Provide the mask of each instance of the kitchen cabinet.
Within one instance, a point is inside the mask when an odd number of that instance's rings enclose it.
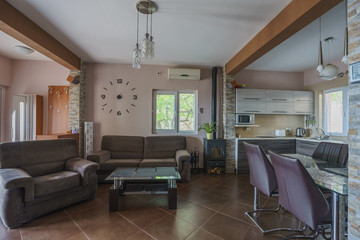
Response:
[[[309,115],[314,114],[314,97],[312,91],[299,91],[277,90],[251,89],[236,89],[236,113],[243,113],[266,114],[278,114],[301,115]]]
[[[290,102],[292,103],[294,98],[294,94],[293,91],[275,90],[267,90],[265,91],[266,97],[266,102]]]
[[[267,113],[276,114],[293,114],[293,103],[285,102],[266,102],[266,111]]]
[[[310,115],[314,114],[314,107],[312,102],[295,102],[294,105],[294,114],[305,115]]]
[[[294,102],[313,102],[314,97],[313,96],[313,92],[311,91],[293,91],[294,95]]]
[[[310,141],[302,140],[297,140],[296,143],[296,153],[308,156],[311,156],[319,144],[319,142]]]
[[[236,98],[237,102],[248,101],[253,101],[258,102],[265,101],[265,90],[263,89],[236,89]]]
[[[249,169],[248,165],[248,161],[243,142],[246,142],[251,144],[260,145],[267,154],[269,150],[282,154],[288,153],[289,154],[296,153],[296,140],[294,139],[262,140],[246,140],[236,139],[235,151],[236,167],[235,172],[238,173],[248,173]]]
[[[265,102],[246,101],[242,101],[236,104],[236,113],[249,113],[258,114],[265,113],[266,109],[265,104]]]

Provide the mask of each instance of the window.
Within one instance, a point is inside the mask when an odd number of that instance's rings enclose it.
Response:
[[[349,88],[345,87],[340,88],[332,89],[324,91],[324,98],[323,102],[324,116],[324,129],[326,133],[330,135],[341,136],[346,136],[348,131],[348,89]]]
[[[156,90],[153,90],[153,133],[196,133],[197,117],[197,91]]]

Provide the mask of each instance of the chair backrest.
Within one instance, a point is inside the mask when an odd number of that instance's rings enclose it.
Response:
[[[298,159],[279,155],[269,150],[269,152],[275,172],[278,184],[279,198],[279,204],[284,208],[290,212],[307,225],[313,229],[317,227],[323,218],[327,216],[330,210],[329,204],[307,171]]]
[[[255,145],[243,142],[244,146],[247,156],[249,165],[250,175],[250,183],[259,190],[266,195],[270,196],[278,187],[274,170],[271,164],[265,154],[263,150],[260,145]]]
[[[348,145],[346,144],[333,143],[325,142],[321,142],[315,150],[313,154],[312,155],[313,158],[318,158],[331,163],[335,163],[340,164],[344,166],[347,164],[348,156]]]

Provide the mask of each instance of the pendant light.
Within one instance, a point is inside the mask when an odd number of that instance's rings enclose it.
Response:
[[[323,63],[322,48],[321,35],[321,16],[319,19],[319,45],[318,62],[317,70],[320,74],[321,72],[324,68]]]
[[[345,21],[346,25],[345,29],[344,44],[344,55],[341,61],[345,64],[348,64],[348,33],[347,16],[347,0],[345,0]]]
[[[321,79],[326,80],[331,80],[336,78],[337,77],[338,77],[339,70],[337,66],[330,63],[328,63],[320,73],[320,75]],[[329,37],[323,40],[326,42],[327,42],[328,53],[328,57],[326,58],[330,59],[330,42],[335,39],[333,37]]]
[[[134,51],[133,59],[134,57],[135,59],[135,55],[140,57],[144,59],[153,59],[154,57],[154,50],[155,44],[153,40],[152,31],[152,14],[157,11],[157,5],[153,2],[149,0],[141,0],[137,2],[136,7],[139,15],[139,13],[141,13],[146,15],[146,32],[141,47],[141,49],[139,49],[138,40],[137,43],[136,48]],[[150,16],[150,35],[149,32],[149,14]],[[140,55],[138,54],[139,52],[140,50]],[[138,39],[138,34],[137,37]],[[136,50],[136,55],[135,53]]]
[[[139,23],[139,12],[137,12],[137,38],[136,47],[133,51],[133,68],[138,69],[140,69],[141,65],[140,66],[141,60],[141,50],[139,48],[138,39]]]

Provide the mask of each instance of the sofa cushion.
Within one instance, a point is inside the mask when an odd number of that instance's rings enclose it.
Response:
[[[42,176],[34,178],[35,186],[35,197],[39,197],[58,192],[75,187],[80,185],[80,178],[81,178],[80,174],[79,174],[75,172],[65,171],[64,171],[56,173]]]
[[[111,136],[107,135],[109,136],[103,136],[101,145],[101,149],[110,151],[111,157],[109,158],[114,159],[139,159],[143,158],[144,146],[144,139],[143,137],[131,136]]]
[[[45,175],[58,172],[64,170],[66,160],[78,156],[77,143],[76,139],[58,139],[56,140],[42,140],[34,141],[14,142],[4,143],[0,144],[0,168],[20,168],[28,172],[33,177]]]
[[[162,159],[143,159],[140,163],[140,167],[176,167],[177,165],[175,159],[176,158],[166,158]]]
[[[147,159],[168,158],[175,158],[175,155],[177,150],[186,149],[186,138],[182,136],[156,136],[154,137],[146,137],[145,140],[145,147],[144,158]]]
[[[110,170],[112,171],[116,169],[118,167],[138,167],[141,160],[142,159],[111,159],[104,162],[100,165],[100,170],[104,170],[106,171]]]

